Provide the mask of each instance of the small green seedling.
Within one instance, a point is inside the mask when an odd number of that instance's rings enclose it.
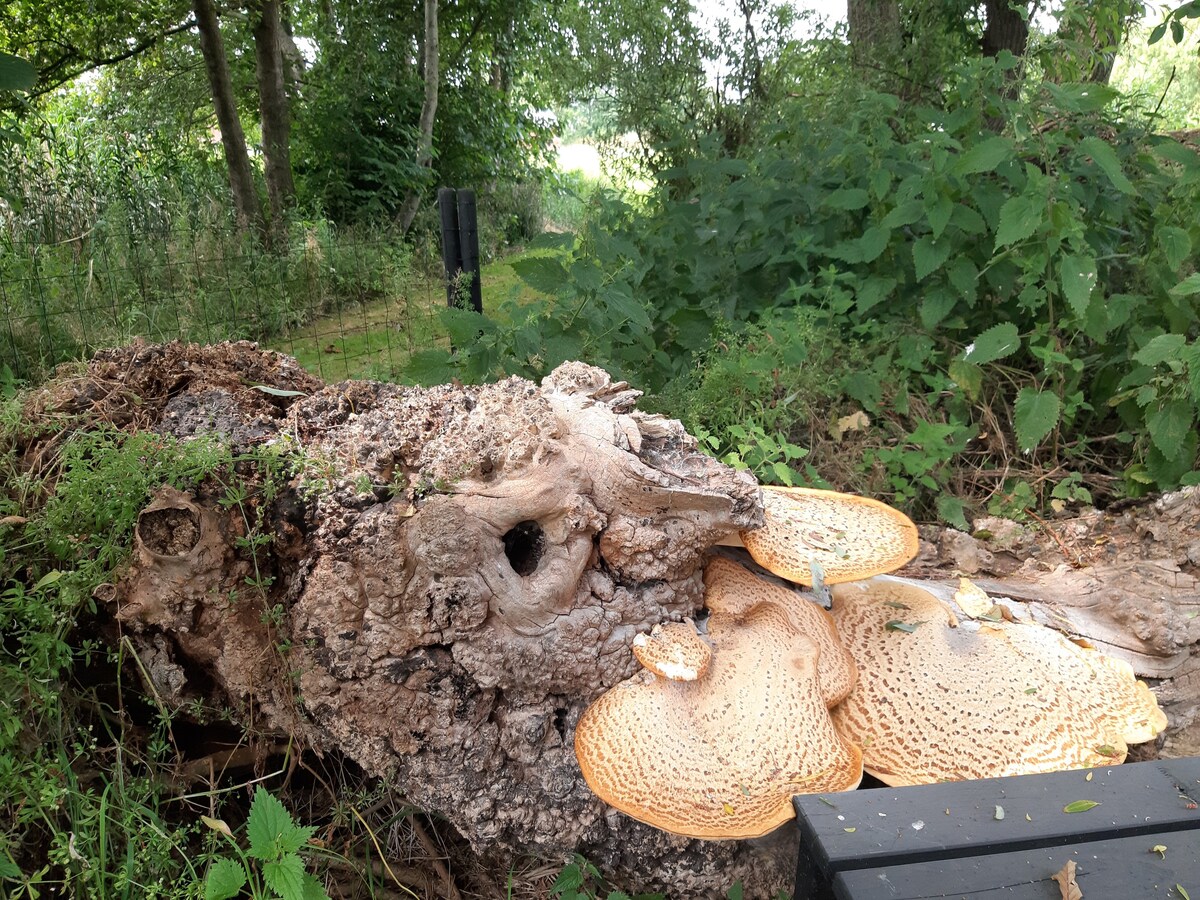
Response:
[[[244,851],[228,825],[222,820],[202,817],[203,822],[226,839],[236,856],[219,858],[210,867],[204,883],[204,900],[229,900],[239,895],[246,887],[254,900],[330,900],[319,881],[305,870],[299,851],[306,845],[316,829],[310,826],[298,826],[280,801],[261,787],[257,787],[245,828],[249,849]]]

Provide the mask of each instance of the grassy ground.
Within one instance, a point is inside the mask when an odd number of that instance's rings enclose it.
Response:
[[[394,379],[414,352],[445,345],[446,334],[436,314],[446,302],[445,284],[437,274],[415,274],[400,295],[348,306],[310,322],[302,327],[264,342],[266,346],[296,357],[305,368],[329,383],[351,378]],[[494,311],[501,301],[514,298],[521,302],[533,299],[539,295],[518,277],[512,267],[513,262],[545,251],[530,250],[521,252],[483,266],[481,272],[484,309]]]

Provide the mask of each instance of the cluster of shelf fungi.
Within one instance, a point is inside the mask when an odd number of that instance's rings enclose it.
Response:
[[[705,635],[690,622],[658,626],[634,640],[633,651],[644,670],[602,696],[584,713],[575,734],[576,753],[588,784],[609,803],[648,824],[697,839],[758,838],[793,817],[793,795],[854,790],[866,772],[893,787],[1117,765],[1125,760],[1129,745],[1153,740],[1168,723],[1148,685],[1137,679],[1131,666],[998,604],[964,577],[950,596],[919,582],[883,576],[917,555],[918,530],[903,514],[870,499],[827,491],[764,487],[765,524],[739,536],[756,564],[798,585],[833,584],[831,613],[803,594],[763,579],[724,557],[712,558],[705,567]]]
[[[258,737],[350,760],[456,831],[501,872],[517,854],[559,859],[580,851],[618,883],[685,899],[740,881],[749,897],[791,887],[796,837],[787,827],[793,793],[852,790],[866,772],[894,785],[1120,763],[1131,743],[1153,739],[1167,720],[1131,668],[1045,625],[1047,613],[1109,648],[1131,636],[1139,671],[1175,678],[1174,754],[1189,752],[1197,692],[1188,685],[1200,603],[1182,534],[1200,517],[1195,496],[1162,508],[1153,534],[1105,544],[1107,566],[1132,571],[1124,552],[1159,565],[1153,593],[1143,601],[1116,575],[1104,577],[1129,603],[1041,606],[990,596],[969,583],[909,582],[878,574],[899,567],[917,551],[917,531],[903,515],[877,502],[828,492],[770,489],[704,455],[677,421],[635,409],[639,392],[588,365],[567,362],[538,384],[514,377],[492,385],[420,388],[365,382],[324,385],[287,358],[245,342],[212,346],[139,344],[99,353],[83,371],[64,372],[28,398],[26,460],[39,460],[75,430],[101,426],[223,441],[237,458],[246,502],[229,503],[229,472],[186,493],[163,488],[141,514],[130,564],[97,594],[138,652],[157,696],[180,712],[225,706]],[[1043,580],[999,581],[1045,596],[1060,582],[1082,598],[1099,567],[1046,565]],[[271,540],[246,541],[256,521]],[[273,474],[253,461],[273,450]],[[814,601],[829,592],[831,611]]]

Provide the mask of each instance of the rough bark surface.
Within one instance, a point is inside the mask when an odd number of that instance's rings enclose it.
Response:
[[[196,19],[200,42],[221,137],[239,229],[244,232],[262,228],[262,220],[244,135],[238,114],[216,8],[211,0],[193,0],[192,4]]]
[[[258,19],[254,26],[253,31],[263,144],[264,174],[270,210],[270,236],[275,249],[281,248],[287,234],[287,215],[294,201],[295,190],[290,159],[290,106],[284,78],[285,54],[285,37],[279,0],[261,0]]]
[[[55,383],[31,402],[29,414],[46,422],[70,413],[187,438],[202,432],[219,433],[240,453],[274,445],[295,468],[263,516],[272,541],[252,557],[244,539],[251,516],[214,488],[188,495],[163,488],[138,519],[133,560],[116,585],[100,592],[139,648],[160,696],[180,707],[196,695],[228,705],[255,728],[293,735],[318,752],[336,749],[401,787],[413,803],[446,819],[484,855],[585,853],[602,869],[627,876],[638,888],[669,887],[673,897],[706,896],[740,878],[751,896],[767,896],[788,885],[794,863],[790,832],[758,845],[688,841],[651,829],[607,808],[585,785],[573,753],[573,728],[590,700],[634,672],[631,638],[659,621],[681,619],[701,608],[703,552],[724,534],[762,522],[755,480],[701,455],[678,422],[636,411],[637,392],[584,364],[565,363],[538,385],[515,377],[490,386],[418,388],[355,381],[322,388],[286,358],[244,344],[202,348],[177,344],[102,352],[81,378]],[[296,401],[256,389],[262,386],[310,394]]]

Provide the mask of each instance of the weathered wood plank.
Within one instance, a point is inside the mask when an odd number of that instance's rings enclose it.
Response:
[[[1192,847],[1200,845],[1200,759],[1149,761],[1108,768],[904,788],[882,788],[843,794],[797,796],[794,801],[801,838],[796,897],[828,898],[830,881],[838,874],[865,869],[976,857],[1191,830],[1186,839]],[[1100,805],[1082,812],[1064,813],[1067,804],[1087,799]]]

